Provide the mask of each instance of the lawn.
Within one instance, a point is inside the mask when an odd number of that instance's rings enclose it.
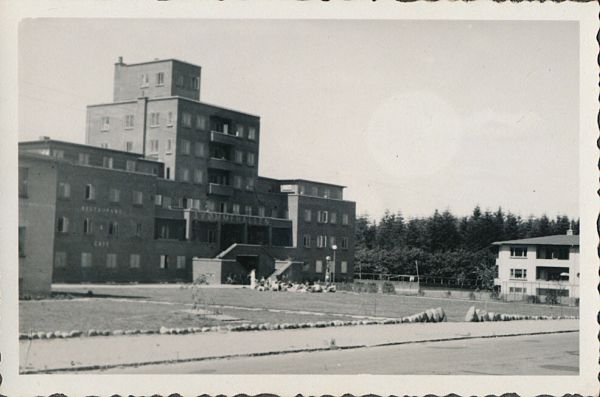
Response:
[[[397,318],[414,314],[431,308],[442,307],[446,313],[449,321],[463,321],[468,308],[473,305],[492,312],[532,315],[578,315],[578,308],[552,306],[518,303],[484,302],[395,295],[347,293],[343,292],[323,294],[283,292],[261,292],[240,288],[206,288],[201,290],[202,307],[207,308],[211,311],[235,317],[246,323],[259,323],[310,322],[328,320],[351,320],[353,316]],[[39,331],[59,331],[101,329],[156,329],[162,327],[196,327],[225,324],[218,320],[184,312],[192,307],[192,291],[188,288],[170,287],[166,288],[118,286],[92,288],[92,297],[81,299],[51,299],[39,301],[20,301],[20,332]],[[86,294],[90,288],[69,287],[61,292]]]

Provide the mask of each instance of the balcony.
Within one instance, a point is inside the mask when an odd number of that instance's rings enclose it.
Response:
[[[226,159],[218,158],[211,157],[208,161],[208,168],[217,169],[227,171],[231,171],[235,169],[236,165],[235,163],[231,161]]]
[[[209,185],[208,194],[217,195],[228,196],[232,196],[233,194],[233,187],[228,185],[224,185],[211,183]]]
[[[210,142],[218,143],[222,144],[231,145],[235,145],[239,144],[240,140],[236,135],[232,135],[217,131],[212,130],[210,134]]]

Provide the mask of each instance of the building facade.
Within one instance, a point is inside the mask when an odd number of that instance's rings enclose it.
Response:
[[[20,233],[24,233],[24,252],[42,236],[28,236],[39,220],[29,215],[33,200],[49,204],[44,220],[53,229],[47,245],[53,248],[39,259],[52,262],[52,281],[57,282],[160,282],[193,281],[193,266],[215,268],[199,260],[195,266],[193,258],[227,260],[232,272],[220,271],[214,282],[229,280],[245,281],[250,269],[259,270],[259,277],[268,277],[278,270],[278,276],[304,280],[352,280],[353,273],[355,203],[343,199],[343,186],[299,179],[279,180],[258,176],[260,117],[200,102],[200,67],[175,60],[166,60],[127,65],[120,58],[115,67],[114,102],[87,106],[86,145],[44,139],[19,144],[20,182],[37,188],[38,180],[32,178],[49,163],[54,174],[44,182],[43,196],[20,196]]]
[[[569,234],[496,242],[492,244],[498,246],[498,256],[497,260],[498,276],[494,281],[501,295],[508,300],[521,300],[533,295],[540,302],[555,302],[574,303],[579,297],[579,235],[572,235],[569,231]]]

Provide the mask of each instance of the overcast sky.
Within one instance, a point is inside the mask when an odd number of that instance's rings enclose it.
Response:
[[[40,136],[85,143],[85,105],[111,101],[114,64],[120,55],[126,64],[161,58],[176,58],[202,66],[201,101],[261,116],[260,175],[278,178],[305,178],[346,185],[346,198],[357,202],[357,212],[379,217],[387,209],[401,212],[407,217],[429,215],[436,209],[449,209],[460,216],[470,213],[476,204],[494,211],[499,206],[525,217],[534,214],[578,216],[578,131],[579,104],[578,25],[572,22],[363,21],[317,20],[309,21],[35,19],[22,22],[19,33],[19,140],[34,140]]]

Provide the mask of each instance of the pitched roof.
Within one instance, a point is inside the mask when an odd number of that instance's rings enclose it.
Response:
[[[509,244],[530,245],[560,245],[579,246],[579,235],[568,235],[556,235],[539,237],[523,239],[503,241],[491,243],[494,245],[505,245]]]

